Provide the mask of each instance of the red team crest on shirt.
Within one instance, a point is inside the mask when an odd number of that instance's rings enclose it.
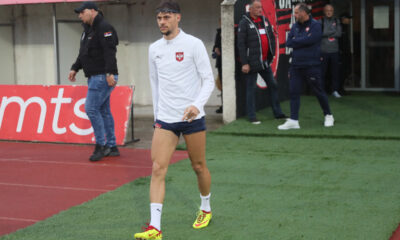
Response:
[[[176,59],[179,63],[180,62],[184,60],[184,52],[176,52]]]

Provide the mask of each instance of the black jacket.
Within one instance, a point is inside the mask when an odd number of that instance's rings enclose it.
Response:
[[[104,20],[103,16],[99,13],[95,18],[92,25],[84,24],[84,31],[81,37],[79,54],[75,63],[72,65],[71,70],[78,71],[82,68],[87,78],[93,75],[104,74],[108,73],[116,75],[118,74],[116,55],[118,42],[118,37],[116,31],[109,23]]]
[[[238,36],[238,46],[240,58],[242,65],[249,64],[251,72],[257,72],[264,69],[263,59],[262,52],[261,39],[259,31],[256,24],[254,23],[249,14],[244,15],[239,23]],[[263,26],[266,32],[269,44],[269,50],[267,58],[267,64],[270,65],[273,60],[275,55],[276,45],[276,41],[274,33],[273,28],[268,19],[261,15]]]
[[[218,28],[217,31],[217,33],[215,37],[215,40],[213,48],[213,52],[215,52],[215,49],[218,48],[222,54],[221,33],[221,28]],[[222,66],[222,55],[216,55],[216,68],[221,68]]]

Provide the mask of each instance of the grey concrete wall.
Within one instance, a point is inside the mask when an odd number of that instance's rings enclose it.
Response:
[[[79,21],[78,16],[72,11],[80,3],[59,3],[57,4],[43,4],[8,6],[0,6],[0,23],[5,22],[14,24],[16,79],[17,84],[57,84],[57,71],[56,48],[54,42],[54,33],[53,14],[57,21]],[[140,1],[133,0],[123,3],[115,3],[109,4],[99,3],[100,8],[109,22],[116,28],[120,41],[117,57],[120,75],[118,84],[125,85],[135,85],[136,89],[134,98],[135,104],[152,104],[150,85],[148,79],[148,46],[161,37],[156,23],[155,8],[159,1],[155,0]],[[181,27],[185,32],[200,38],[204,42],[209,53],[212,66],[216,63],[211,57],[211,53],[220,15],[220,4],[223,0],[180,0],[182,15]],[[216,89],[207,105],[220,105],[220,99],[216,95],[220,93]],[[213,68],[215,75],[217,70]],[[55,13],[52,7],[55,6]]]
[[[10,24],[14,21],[12,21],[13,17],[13,7],[11,6],[3,6],[1,7],[0,8],[0,24]]]
[[[52,6],[47,4],[45,5],[20,5],[14,7],[14,43],[16,74],[16,80],[17,84],[55,84],[55,63],[53,41]]]
[[[4,11],[0,11],[0,71],[2,74],[1,84],[16,84],[15,75],[15,68],[14,47],[14,42],[13,37],[14,39],[13,26],[13,12],[12,14],[13,8],[11,7],[4,7]]]

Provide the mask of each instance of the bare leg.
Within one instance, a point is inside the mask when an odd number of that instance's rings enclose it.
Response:
[[[187,147],[193,170],[194,170],[197,176],[198,182],[198,187],[200,192],[203,197],[209,195],[211,186],[211,176],[206,164],[205,154],[206,142],[206,131],[201,132],[194,133],[192,134],[184,135],[185,140]]]
[[[173,132],[163,129],[155,128],[152,143],[151,153],[151,157],[153,162],[152,170],[152,174],[150,188],[150,203],[163,203],[165,194],[165,177],[167,173],[169,163],[172,156],[174,152],[179,139]]]

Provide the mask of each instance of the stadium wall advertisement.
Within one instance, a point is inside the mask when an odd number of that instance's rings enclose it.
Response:
[[[65,86],[61,85],[55,86],[29,85],[0,85],[0,139],[7,140],[39,141],[46,142],[81,143],[95,143],[95,140],[92,127],[84,108],[87,90],[87,86]],[[125,143],[132,102],[133,88],[128,86],[117,86],[111,94],[111,108],[115,123],[115,130],[117,145],[122,145]]]
[[[287,99],[289,95],[288,74],[290,63],[290,57],[291,49],[286,48],[286,43],[287,37],[292,25],[295,21],[293,13],[293,10],[297,3],[303,2],[309,5],[312,9],[312,17],[319,20],[323,15],[323,8],[330,0],[261,0],[264,15],[272,23],[277,41],[277,48],[274,61],[271,66],[279,86],[279,93],[281,100]],[[238,64],[236,64],[237,117],[245,115],[245,89],[246,87],[245,82],[241,73],[241,66],[239,57],[237,53],[236,57]],[[235,12],[234,17],[235,29],[235,33],[237,33],[237,27],[243,15],[248,11],[250,0],[237,0],[235,4]],[[257,93],[256,100],[258,110],[269,106],[269,98],[266,98],[265,91],[260,89]]]

